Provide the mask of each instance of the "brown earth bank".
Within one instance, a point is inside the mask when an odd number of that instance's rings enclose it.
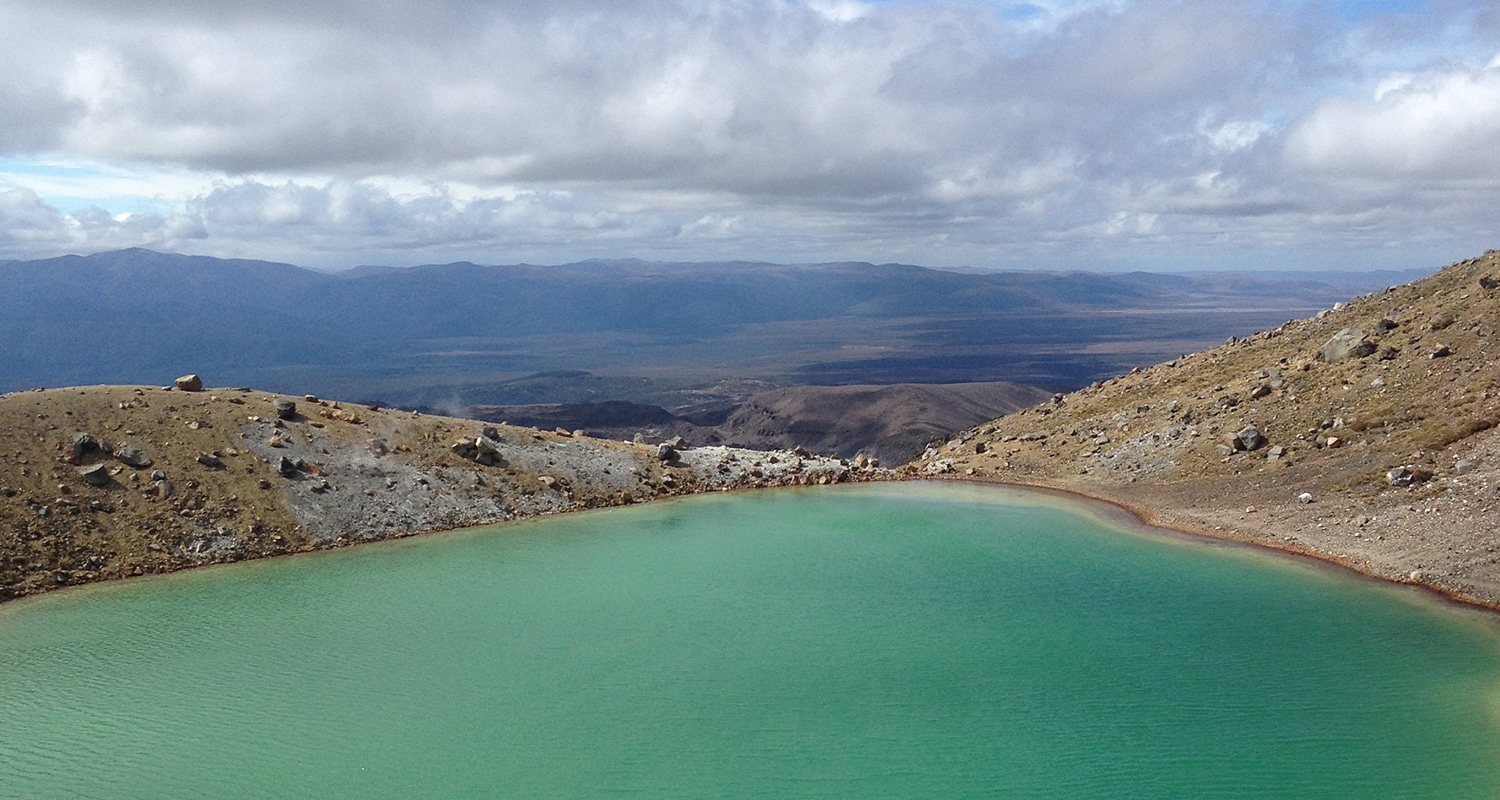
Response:
[[[595,439],[580,432],[540,430],[233,388],[201,389],[189,380],[170,387],[98,386],[21,392],[0,396],[0,601],[65,586],[304,551],[580,509],[624,505],[660,497],[734,488],[835,483],[886,478],[890,474],[859,458],[853,463],[800,450],[778,452]]]
[[[1500,609],[1500,373],[1492,351],[1500,325],[1500,250],[1449,266],[1430,278],[1353,299],[1315,316],[1103,382],[949,436],[905,468],[908,473],[1044,486],[1104,499],[1130,508],[1150,523],[1312,555],[1390,580],[1424,585],[1456,599]]]

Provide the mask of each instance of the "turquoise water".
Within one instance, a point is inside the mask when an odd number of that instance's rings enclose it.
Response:
[[[1500,788],[1500,634],[1491,618],[1319,567],[1247,550],[1128,530],[1051,498],[984,487],[908,484],[710,496],[83,589],[0,607],[0,798],[922,797],[1131,798],[1494,798]]]

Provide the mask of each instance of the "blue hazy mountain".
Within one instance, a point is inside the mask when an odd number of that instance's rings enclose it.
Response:
[[[653,399],[722,381],[757,381],[767,385],[1011,381],[1063,389],[1304,315],[1351,295],[1416,276],[1363,275],[1341,285],[1293,276],[1199,275],[949,271],[897,264],[658,263],[633,260],[596,260],[556,266],[455,263],[402,268],[366,267],[330,274],[281,263],[178,255],[132,250],[0,264],[0,390],[93,383],[160,383],[187,371],[202,373],[213,385],[252,384],[262,388],[427,405]]]

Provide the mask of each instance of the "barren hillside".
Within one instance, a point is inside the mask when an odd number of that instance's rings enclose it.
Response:
[[[571,432],[551,432],[237,389],[185,391],[175,387],[97,386],[0,395],[0,600],[68,585],[307,550],[577,509],[626,504],[661,496],[723,488],[836,482],[877,476],[877,471],[802,452],[758,452],[719,447],[693,448],[599,440]]]
[[[1359,297],[1315,316],[1109,380],[951,436],[910,466],[913,472],[1033,484],[1073,490],[1119,502],[1160,523],[1319,555],[1386,578],[1422,583],[1454,596],[1500,605],[1500,401],[1500,372],[1493,352],[1500,323],[1500,251],[1492,251],[1417,282]]]

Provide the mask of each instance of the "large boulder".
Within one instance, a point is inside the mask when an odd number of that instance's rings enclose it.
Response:
[[[273,400],[273,408],[277,417],[284,420],[291,420],[295,418],[297,414],[297,407],[295,402],[291,400],[282,398]]]
[[[1236,435],[1240,448],[1249,451],[1253,451],[1266,444],[1266,439],[1257,427],[1252,425],[1241,429]]]
[[[1227,455],[1240,451],[1253,451],[1266,444],[1267,440],[1257,427],[1249,425],[1236,432],[1227,433],[1222,437],[1223,445],[1220,446],[1220,454]]]
[[[203,390],[203,383],[201,378],[196,374],[189,374],[177,378],[174,383],[177,389],[187,392],[196,392]]]
[[[1318,351],[1319,355],[1326,363],[1337,363],[1351,357],[1361,358],[1376,353],[1377,345],[1366,338],[1364,331],[1357,327],[1348,327],[1341,330],[1326,342]]]

